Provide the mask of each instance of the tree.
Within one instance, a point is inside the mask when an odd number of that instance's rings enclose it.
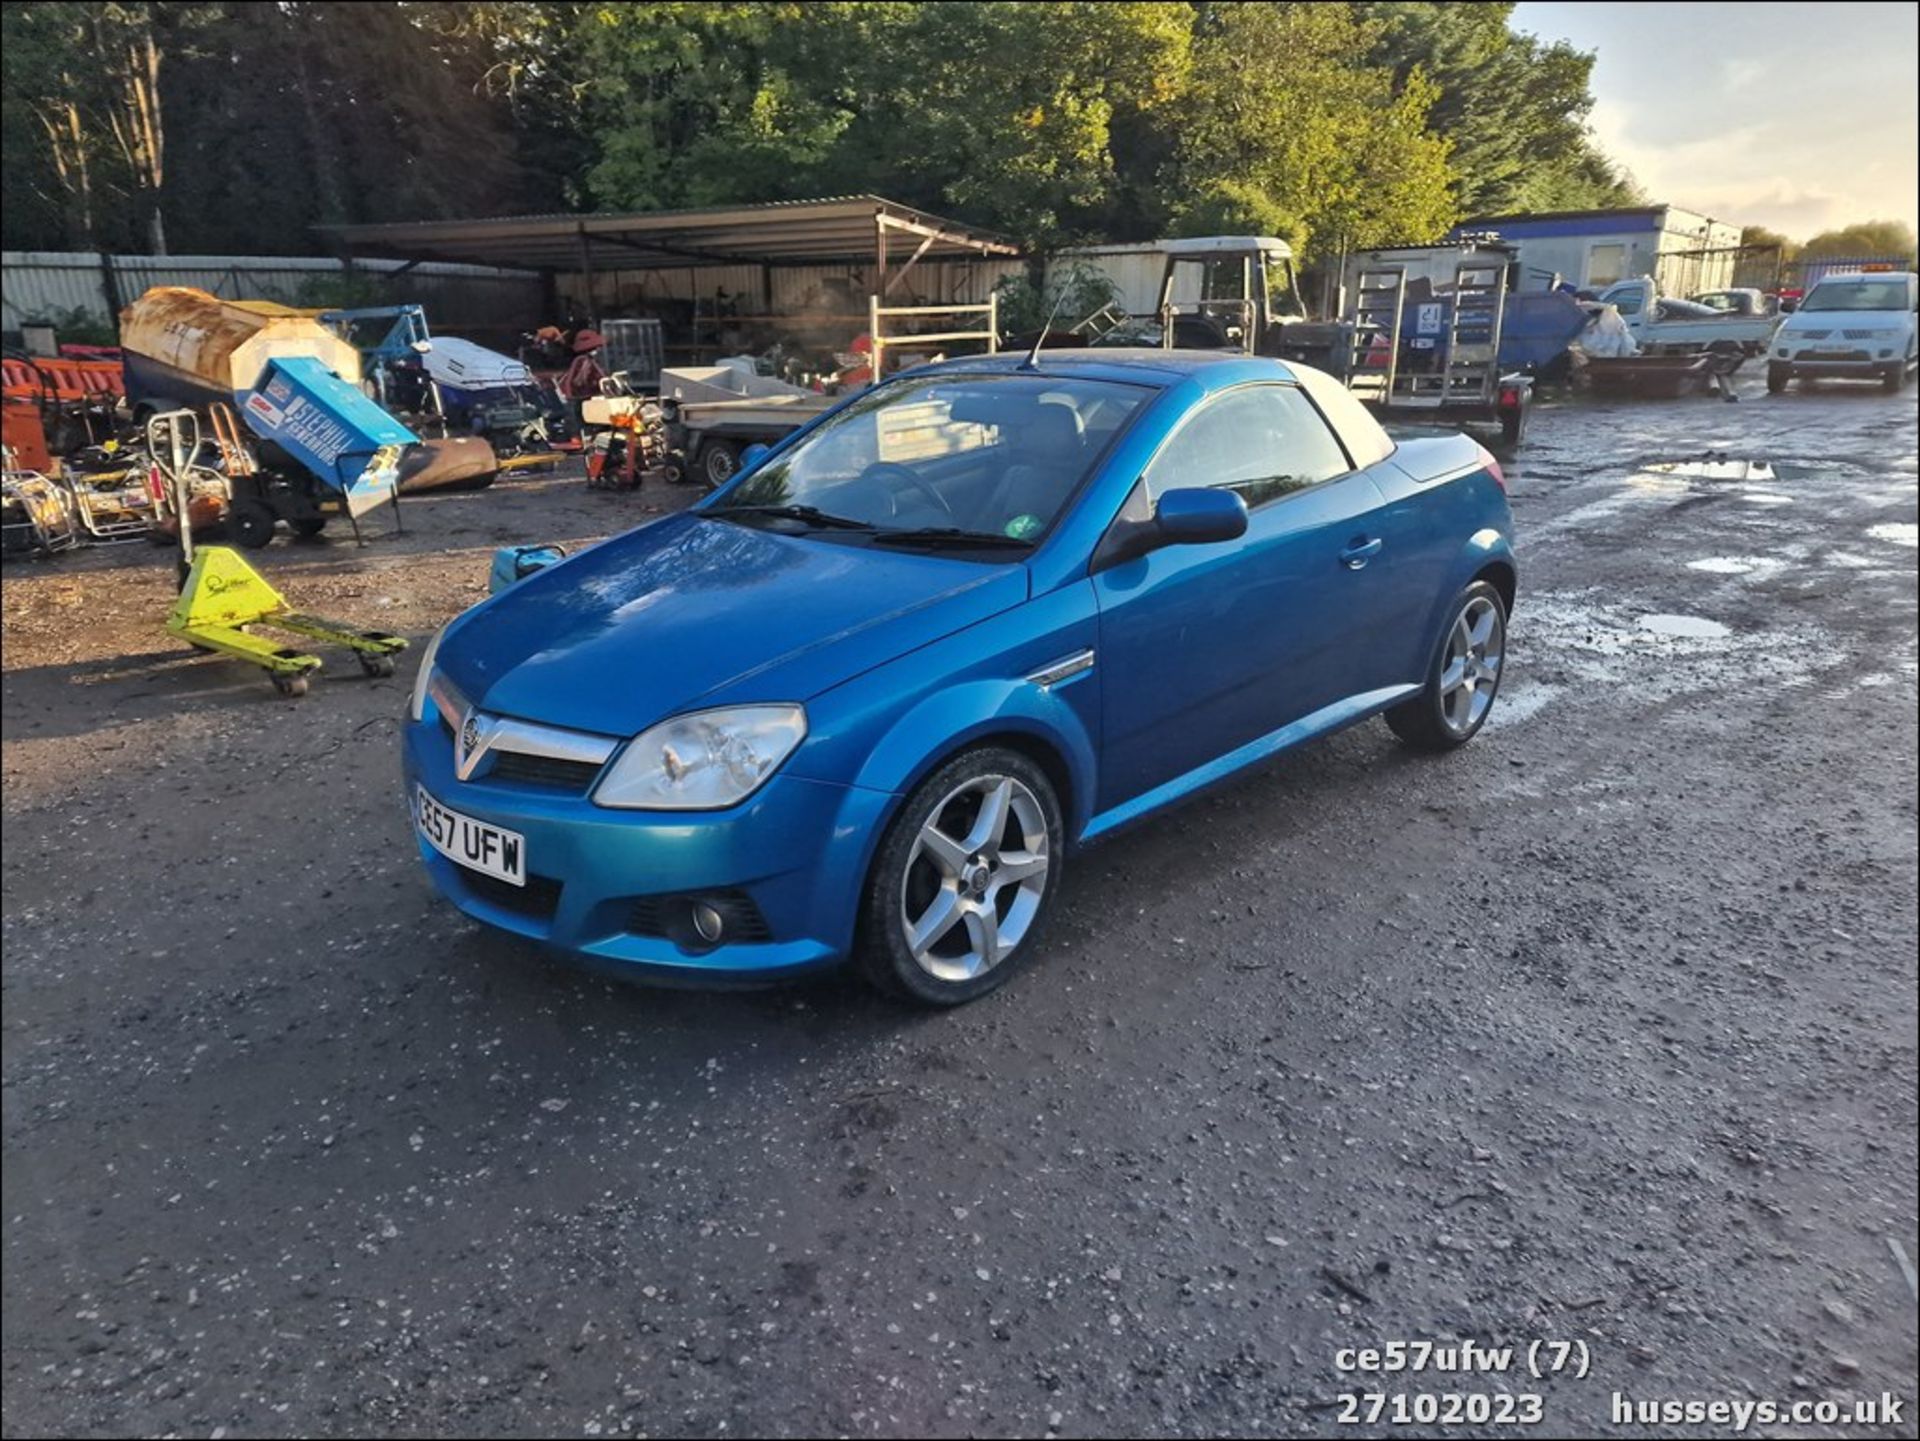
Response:
[[[1781,262],[1796,259],[1800,251],[1800,245],[1783,234],[1760,225],[1750,225],[1742,228],[1739,245],[1744,249],[1759,251],[1770,250],[1777,251]]]
[[[1459,208],[1467,215],[1491,215],[1532,209],[1589,208],[1629,203],[1637,198],[1630,184],[1597,152],[1586,122],[1594,100],[1589,89],[1594,56],[1559,41],[1551,44],[1511,30],[1512,3],[1461,5],[1384,0],[1357,7],[1380,27],[1368,58],[1390,67],[1401,82],[1417,70],[1438,90],[1427,118],[1434,132],[1450,142]]]
[[[71,248],[92,249],[99,244],[96,208],[105,158],[91,117],[100,95],[96,77],[86,62],[87,14],[82,4],[7,5],[0,13],[4,42],[0,49],[0,70],[9,192],[6,205],[11,230],[16,206],[39,235],[60,235]]]
[[[1916,238],[1913,228],[1903,222],[1888,219],[1856,223],[1812,236],[1800,250],[1801,259],[1832,258],[1885,259],[1905,259],[1910,265],[1915,258]]]
[[[1176,111],[1177,157],[1162,180],[1178,227],[1191,234],[1243,214],[1307,249],[1329,254],[1356,247],[1435,240],[1454,219],[1446,144],[1425,127],[1435,90],[1417,70],[1398,83],[1389,69],[1353,63],[1376,39],[1377,27],[1341,5],[1208,3],[1196,12],[1191,86]]]

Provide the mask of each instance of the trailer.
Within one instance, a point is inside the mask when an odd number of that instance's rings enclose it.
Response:
[[[1561,354],[1586,323],[1586,315],[1572,298],[1560,292],[1514,293],[1515,266],[1512,248],[1492,241],[1468,240],[1457,244],[1377,250],[1355,257],[1342,320],[1350,341],[1344,369],[1349,390],[1384,419],[1495,426],[1506,446],[1521,441],[1533,398],[1534,375]]]

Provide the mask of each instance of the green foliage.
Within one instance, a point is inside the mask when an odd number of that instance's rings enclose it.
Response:
[[[1800,245],[1783,234],[1759,225],[1749,225],[1741,230],[1740,244],[1744,248],[1759,250],[1766,249],[1778,249],[1780,261],[1789,261],[1797,258],[1800,252]]]
[[[1451,143],[1459,209],[1468,216],[1551,209],[1593,208],[1637,203],[1638,191],[1595,147],[1586,123],[1592,102],[1589,86],[1594,57],[1560,42],[1549,44],[1511,29],[1512,3],[1450,4],[1382,0],[1357,7],[1379,27],[1368,57],[1403,80],[1417,70],[1437,88],[1428,117],[1432,129]]]
[[[1917,252],[1915,231],[1903,222],[1891,220],[1875,220],[1824,231],[1807,241],[1799,253],[1801,259],[1835,258],[1905,258],[1911,265]]]
[[[1006,336],[1030,336],[1036,334],[1052,315],[1055,333],[1070,328],[1120,299],[1118,288],[1108,275],[1082,262],[1072,261],[1048,266],[1045,285],[1036,285],[1029,273],[1008,276],[995,285],[1000,331]]]
[[[1435,239],[1454,218],[1446,145],[1425,127],[1434,92],[1417,70],[1399,85],[1385,68],[1353,63],[1373,43],[1378,27],[1358,19],[1349,6],[1208,3],[1197,10],[1192,71],[1208,81],[1190,86],[1177,105],[1178,149],[1165,189],[1174,196],[1172,222],[1189,234],[1238,217],[1307,246],[1308,251]]]
[[[878,193],[1005,231],[1034,249],[1204,231],[1279,233],[1307,254],[1434,237],[1468,209],[1606,203],[1629,189],[1587,137],[1589,56],[1511,32],[1508,5],[1008,0],[727,0],[620,5],[592,0],[454,0],[107,3],[4,6],[5,243],[144,248],[153,212],[178,250],[310,252],[315,224],[568,209],[685,207],[830,194]],[[121,142],[141,54],[154,65],[165,149]]]
[[[83,307],[73,307],[53,314],[46,322],[54,328],[58,342],[85,345],[110,346],[118,344],[117,329],[112,322],[99,318]]]

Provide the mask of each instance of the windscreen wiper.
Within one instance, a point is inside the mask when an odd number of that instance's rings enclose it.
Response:
[[[866,522],[825,512],[814,506],[801,504],[751,504],[721,507],[700,512],[704,515],[721,518],[749,515],[795,520],[821,528],[847,529],[869,531],[875,528]]]
[[[959,548],[988,548],[1030,550],[1033,542],[1001,533],[971,530],[954,527],[925,527],[910,529],[877,529],[873,536],[873,544],[923,545]]]

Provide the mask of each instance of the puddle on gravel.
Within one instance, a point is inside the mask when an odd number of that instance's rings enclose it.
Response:
[[[1558,690],[1548,708],[1591,704],[1639,706],[1682,695],[1716,691],[1732,694],[1751,690],[1762,673],[1773,686],[1814,684],[1828,668],[1852,664],[1844,649],[1829,644],[1825,629],[1801,617],[1773,617],[1762,624],[1733,626],[1695,614],[1648,611],[1595,590],[1537,594],[1516,610],[1509,655],[1521,677]]]
[[[1694,639],[1717,639],[1729,636],[1732,631],[1723,624],[1703,617],[1656,613],[1641,617],[1639,623],[1641,628],[1660,635]]]
[[[1713,574],[1740,575],[1777,567],[1779,562],[1767,557],[1709,557],[1687,562],[1688,569]]]
[[[1749,490],[1742,493],[1741,498],[1750,504],[1771,505],[1793,504],[1794,498],[1778,492]]]
[[[1890,543],[1912,547],[1920,546],[1920,526],[1910,522],[1902,523],[1883,523],[1869,527],[1867,533],[1872,538]]]
[[[1758,483],[1807,479],[1819,473],[1820,468],[1802,463],[1730,458],[1722,453],[1708,452],[1704,457],[1691,460],[1653,463],[1642,468],[1651,472],[1707,480]]]

